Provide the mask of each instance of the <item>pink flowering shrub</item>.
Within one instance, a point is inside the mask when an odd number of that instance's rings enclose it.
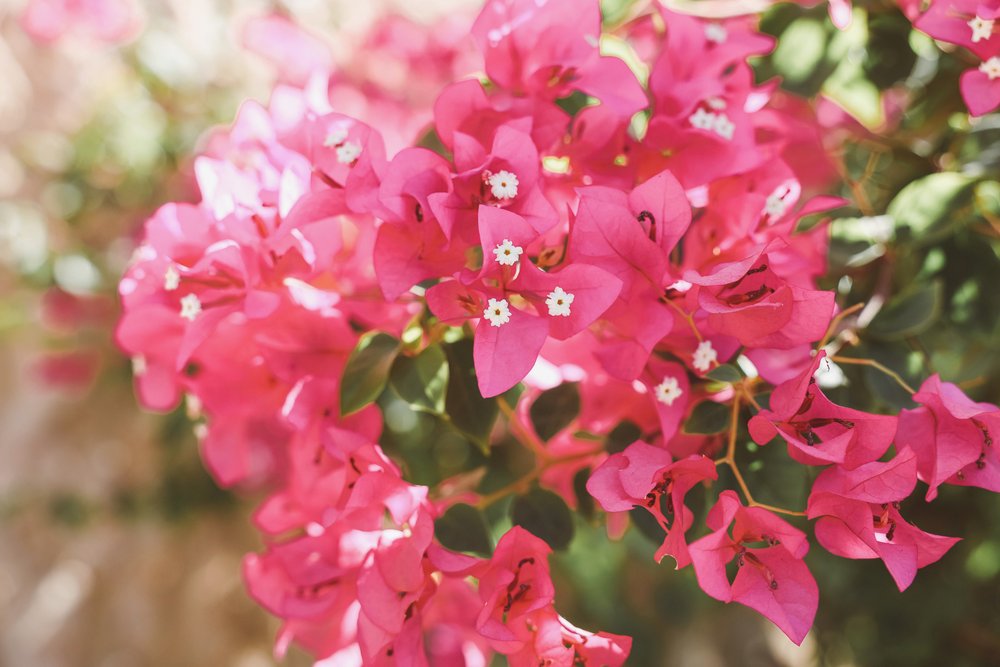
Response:
[[[116,342],[133,359],[139,400],[150,409],[169,410],[185,396],[195,414],[204,463],[221,486],[267,490],[254,518],[265,546],[243,562],[249,593],[282,621],[277,652],[296,642],[326,665],[485,665],[499,653],[512,665],[623,665],[632,647],[629,637],[577,628],[561,616],[549,557],[572,540],[574,512],[593,500],[605,511],[609,540],[642,520],[653,523],[657,562],[668,556],[711,597],[755,609],[800,644],[814,623],[821,593],[805,559],[814,543],[843,559],[881,559],[900,591],[958,541],[909,524],[900,503],[932,501],[943,484],[998,490],[1000,408],[969,399],[958,386],[933,375],[916,391],[881,362],[846,353],[872,315],[829,285],[830,213],[850,203],[837,195],[838,151],[869,131],[825,101],[807,106],[755,77],[747,58],[767,55],[775,44],[752,16],[707,20],[651,6],[605,32],[597,0],[488,0],[470,29],[485,77],[447,81],[461,57],[425,36],[427,48],[393,55],[424,62],[420,81],[446,81],[435,101],[412,111],[431,123],[403,149],[386,143],[403,104],[373,93],[354,118],[336,104],[346,85],[316,37],[305,39],[285,19],[260,19],[244,32],[249,47],[278,63],[281,82],[267,105],[245,102],[231,127],[211,135],[194,166],[200,202],[165,205],[153,215],[119,288],[123,309]],[[985,67],[961,78],[973,114],[991,109],[987,41],[996,9],[977,9],[971,38],[959,37],[949,2],[935,2],[916,25],[982,54]],[[800,506],[760,503],[739,461],[747,445],[783,452],[811,485]],[[842,365],[885,372],[914,397],[910,409],[883,414],[839,404],[825,394]],[[421,418],[471,464],[438,477],[421,472],[434,449],[413,450]],[[508,476],[497,453],[516,449],[529,464]],[[708,494],[707,512],[688,498]],[[509,521],[494,510],[510,503]]]

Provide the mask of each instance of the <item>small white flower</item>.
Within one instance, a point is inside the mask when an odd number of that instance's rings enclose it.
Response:
[[[496,299],[490,298],[487,307],[483,312],[484,317],[489,321],[492,326],[499,327],[510,321],[510,314],[509,305],[506,299]]]
[[[513,244],[509,239],[505,239],[502,243],[497,245],[493,250],[496,262],[504,266],[512,266],[518,263],[520,255],[524,252],[522,248]]]
[[[188,320],[193,322],[202,310],[202,305],[198,296],[192,293],[185,296],[180,300],[181,307],[180,316]]]
[[[176,268],[172,265],[167,267],[164,276],[164,287],[165,291],[172,291],[178,288],[180,281],[180,275]]]
[[[712,345],[711,341],[702,341],[698,346],[693,356],[693,365],[695,369],[701,372],[706,372],[711,368],[712,364],[717,362],[717,354]]]
[[[717,44],[722,44],[728,39],[728,32],[725,27],[717,23],[707,23],[704,28],[704,34],[706,39]]]
[[[979,66],[979,70],[987,75],[991,81],[1000,77],[1000,57],[996,56],[993,56]]]
[[[189,419],[194,420],[200,419],[203,413],[203,404],[200,398],[195,395],[187,392],[184,397],[185,401],[185,412]]]
[[[781,218],[787,210],[788,206],[780,193],[774,192],[767,198],[765,206],[765,213],[773,219]]]
[[[550,316],[559,316],[568,317],[570,314],[570,307],[575,298],[574,294],[565,292],[561,287],[557,286],[553,291],[549,293],[546,300],[546,304]]]
[[[668,406],[672,406],[676,399],[682,395],[683,391],[680,387],[677,378],[670,376],[664,378],[662,382],[655,387],[654,391],[657,400]]]
[[[144,376],[148,369],[146,358],[142,354],[131,357],[131,362],[133,374],[134,377],[139,377]]]
[[[698,129],[705,130],[713,130],[716,122],[716,114],[709,112],[704,109],[699,107],[696,112],[689,117],[689,121],[692,126]]]
[[[994,20],[990,19],[984,19],[977,16],[968,22],[968,26],[972,29],[972,42],[977,43],[982,40],[989,40],[992,35],[994,24]]]
[[[518,188],[519,182],[516,175],[506,170],[502,170],[489,176],[488,180],[493,196],[499,199],[514,199],[518,193]]]
[[[727,108],[727,103],[723,98],[717,97],[710,97],[705,100],[705,102],[711,109],[716,110],[723,110]]]
[[[352,163],[361,155],[362,149],[361,145],[357,142],[353,141],[348,141],[337,147],[336,152],[338,162],[342,164],[348,164]]]
[[[674,290],[681,292],[686,292],[690,290],[693,286],[690,282],[683,280],[678,280],[673,283],[669,285],[667,289]]]
[[[735,126],[730,120],[727,115],[721,113],[716,116],[713,130],[721,137],[727,140],[731,140],[733,137]]]
[[[341,127],[332,129],[326,137],[324,141],[324,147],[333,147],[338,146],[346,141],[348,134],[347,130]]]

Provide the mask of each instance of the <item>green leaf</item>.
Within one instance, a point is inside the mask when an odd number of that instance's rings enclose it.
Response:
[[[580,470],[574,475],[573,482],[573,487],[575,496],[577,503],[577,510],[584,518],[589,519],[593,517],[595,509],[595,502],[593,497],[586,488],[586,484],[592,472],[591,467],[585,467]]]
[[[471,339],[462,339],[445,346],[449,377],[445,401],[446,411],[455,427],[461,431],[485,454],[489,454],[489,441],[499,410],[496,400],[483,398],[479,390],[474,365]]]
[[[390,371],[389,382],[398,395],[415,409],[438,414],[443,413],[445,406],[445,393],[447,388],[449,375],[446,355],[439,345],[432,345],[413,357],[400,355],[396,359]]]
[[[812,18],[804,17],[791,23],[785,30],[778,41],[772,57],[775,69],[790,84],[801,84],[808,80],[823,60],[828,40],[828,34],[822,22]]]
[[[574,536],[574,526],[571,511],[562,498],[553,492],[536,487],[524,495],[516,498],[511,507],[511,517],[514,524],[522,527],[549,544],[553,549],[562,550],[568,546]]]
[[[564,383],[554,388],[543,392],[532,404],[529,411],[529,415],[536,432],[543,441],[547,441],[568,425],[578,416],[581,407],[578,383]]]
[[[867,77],[864,71],[862,60],[848,55],[865,51],[868,41],[867,14],[862,8],[854,7],[852,23],[846,30],[838,31],[833,35],[828,48],[827,57],[837,64],[836,70],[823,82],[822,91],[856,119],[870,129],[880,128],[885,121],[885,113],[881,92]]]
[[[909,43],[909,37],[911,30],[911,22],[900,12],[894,12],[870,15],[868,22],[869,35],[863,63],[863,69],[868,79],[879,89],[885,90],[908,77],[916,61],[916,55]]]
[[[643,507],[637,506],[629,511],[630,522],[639,530],[642,535],[648,539],[654,544],[659,545],[664,541],[665,534],[662,528],[653,515]]]
[[[704,375],[713,380],[732,384],[738,382],[744,378],[744,376],[737,366],[730,364],[721,364]]]
[[[901,339],[921,333],[931,327],[939,318],[943,302],[942,285],[938,280],[920,285],[892,299],[886,307],[881,310],[866,329],[866,333],[879,339]]]
[[[730,408],[726,405],[707,400],[697,405],[690,416],[684,424],[683,431],[689,434],[709,435],[722,432],[729,426]]]
[[[956,215],[956,210],[970,201],[976,180],[966,175],[950,172],[940,172],[921,178],[910,183],[900,191],[888,206],[887,213],[894,221],[898,237],[910,237],[918,244],[934,243],[969,216]]]
[[[629,420],[623,420],[612,429],[607,438],[605,445],[606,450],[610,453],[615,453],[623,451],[627,446],[640,439],[642,435],[641,429],[633,422]]]
[[[385,388],[390,368],[399,350],[400,343],[397,339],[383,332],[371,332],[362,336],[358,345],[349,357],[341,383],[340,406],[341,415],[347,415],[355,412],[375,401]]]
[[[492,551],[492,542],[487,521],[483,513],[478,509],[467,504],[460,503],[452,506],[439,518],[435,521],[434,528],[435,535],[442,545],[455,551],[468,552],[489,556]]]

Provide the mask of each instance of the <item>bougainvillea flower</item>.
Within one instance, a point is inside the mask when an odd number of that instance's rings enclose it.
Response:
[[[768,51],[769,41],[747,43],[734,49],[726,46],[729,41],[729,28],[717,23],[707,23],[670,13],[666,43],[650,74],[650,89],[653,100],[653,109],[644,143],[642,158],[646,170],[671,169],[686,188],[696,187],[718,178],[747,171],[762,162],[765,155],[757,148],[750,113],[760,104],[752,98],[754,76],[744,59],[749,52],[762,53]]]
[[[482,204],[518,213],[540,234],[555,226],[558,219],[551,205],[545,197],[541,188],[538,151],[529,135],[511,125],[505,125],[496,130],[489,150],[472,137],[456,132],[454,151],[455,173],[451,190],[428,195],[428,203],[446,238],[457,238],[471,245],[478,245],[477,230],[478,209]]]
[[[533,237],[533,231],[526,221],[512,212],[482,205],[479,218],[479,232],[484,248],[483,268],[479,276],[466,285],[459,281],[446,281],[432,287],[426,293],[427,303],[433,313],[444,322],[454,322],[474,318],[481,318],[475,334],[474,357],[480,390],[485,397],[498,395],[520,381],[533,367],[543,344],[549,335],[559,339],[569,338],[583,330],[603,314],[619,294],[621,284],[616,278],[597,266],[573,262],[556,271],[544,272],[523,256],[522,239]],[[517,306],[518,303],[531,307],[535,313]]]
[[[691,563],[684,534],[693,522],[693,514],[684,504],[684,497],[689,490],[702,481],[717,479],[716,467],[713,461],[703,456],[692,456],[673,462],[667,450],[636,441],[622,452],[611,455],[591,476],[587,483],[587,489],[607,512],[626,512],[637,506],[645,507],[655,518],[667,534],[655,557],[658,561],[668,554],[674,558],[679,569]]]
[[[753,253],[738,261],[719,264],[703,275],[691,270],[684,273],[684,280],[699,286],[698,305],[707,315],[707,322],[711,330],[723,335],[734,337],[744,345],[752,347],[787,348],[818,340],[824,333],[834,310],[834,292],[805,289],[783,279],[772,270],[765,247],[759,247]]]
[[[513,92],[550,99],[565,97],[575,90],[591,95],[627,118],[646,106],[648,102],[644,91],[626,64],[620,59],[601,55],[598,46],[601,29],[600,4],[595,0],[554,0],[542,3],[531,0],[488,0],[473,26],[472,32],[485,56],[487,74],[494,83]]]
[[[690,382],[685,367],[673,362],[667,362],[651,357],[646,369],[639,378],[646,388],[655,408],[660,424],[660,438],[667,443],[676,435],[692,401]]]
[[[928,9],[913,25],[936,39],[966,47],[982,60],[978,67],[965,71],[960,78],[960,87],[963,98],[972,115],[980,116],[990,112],[1000,106],[1000,30],[996,26],[996,21],[1000,19],[1000,4],[994,0],[987,2],[976,0],[937,0]]]
[[[576,627],[552,610],[537,611],[528,617],[525,625],[532,637],[519,652],[506,656],[510,667],[537,667],[542,664],[551,667],[570,667],[576,665],[600,665],[604,667],[620,667],[628,657],[632,641],[629,637],[607,633],[593,633]]]
[[[871,414],[835,405],[825,397],[813,377],[826,354],[819,352],[805,372],[777,387],[771,396],[770,407],[751,418],[749,424],[750,436],[759,444],[764,444],[780,434],[787,443],[789,454],[795,460],[808,465],[824,465],[836,463],[851,469],[878,459],[888,448],[896,433],[897,417]]]
[[[742,506],[735,491],[724,491],[705,521],[713,532],[691,544],[689,550],[699,585],[708,595],[724,602],[738,602],[757,611],[772,621],[796,644],[801,644],[812,624],[818,605],[818,586],[803,560],[809,547],[805,534],[765,509]],[[738,570],[735,578],[731,583],[725,568],[733,559],[737,560]],[[767,546],[752,546],[762,543]]]
[[[263,57],[277,68],[280,80],[296,85],[305,85],[314,74],[329,72],[333,66],[333,55],[327,43],[288,18],[279,14],[270,14],[251,18],[244,24],[241,37],[245,47]]]
[[[971,51],[984,61],[1000,53],[1000,28],[995,22],[1000,16],[1000,3],[995,0],[935,0],[919,18],[914,22],[914,26],[937,40],[963,46]]]
[[[139,32],[143,22],[141,13],[134,0],[30,0],[20,18],[21,25],[31,37],[41,42],[51,42],[71,33],[83,35],[103,42],[116,43],[129,40]]]
[[[899,513],[899,502],[911,493],[916,482],[916,460],[912,449],[902,449],[891,461],[869,463],[850,471],[838,466],[827,469],[816,479],[809,500],[807,514],[810,518],[818,518],[815,528],[816,538],[828,551],[844,558],[861,559],[881,558],[901,592],[913,582],[917,569],[938,561],[958,540],[925,532],[906,522]]]
[[[551,551],[547,544],[519,526],[514,526],[499,541],[491,559],[478,574],[480,595],[483,605],[477,619],[477,627],[484,637],[489,639],[495,650],[507,654],[520,650],[524,645],[521,629],[525,617],[535,611],[551,606],[554,599],[554,588],[549,574],[548,556]]]
[[[376,214],[384,221],[379,227],[374,253],[374,264],[379,283],[386,298],[392,300],[427,278],[454,274],[465,265],[465,245],[449,243],[428,202],[428,197],[435,193],[448,193],[451,187],[451,173],[449,164],[441,156],[422,148],[407,148],[397,154],[384,170],[379,193],[379,209]]]
[[[669,255],[691,222],[690,206],[677,180],[668,172],[661,172],[627,193],[608,187],[588,187],[579,189],[579,209],[569,237],[568,250],[570,258],[598,266],[612,273],[623,282],[622,295],[607,319],[614,321],[613,342],[599,355],[610,374],[629,381],[639,375],[653,348],[673,327],[674,317],[662,298],[669,279]]]
[[[942,382],[936,373],[926,380],[913,398],[923,405],[915,410],[903,410],[899,417],[899,430],[897,439],[912,448],[916,454],[918,476],[929,486],[926,497],[929,502],[937,496],[940,485],[945,483],[968,486],[976,486],[1000,493],[1000,456],[994,438],[1000,436],[1000,408],[992,404],[972,402],[955,384]]]

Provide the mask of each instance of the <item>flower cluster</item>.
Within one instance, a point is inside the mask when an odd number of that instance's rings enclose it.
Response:
[[[657,7],[604,34],[597,0],[489,0],[472,27],[488,83],[472,77],[446,84],[433,105],[433,128],[417,146],[387,151],[375,112],[361,120],[342,114],[321,57],[309,71],[288,74],[267,106],[246,102],[231,129],[213,134],[195,165],[200,204],[168,204],[153,216],[119,289],[124,311],[116,338],[133,360],[140,400],[151,408],[170,409],[186,394],[207,466],[222,485],[265,485],[271,493],[254,518],[268,545],[244,564],[252,596],[283,620],[279,651],[296,641],[329,664],[486,664],[495,651],[515,665],[621,665],[630,650],[629,638],[577,629],[556,612],[547,543],[518,525],[501,537],[488,559],[452,551],[435,534],[435,520],[462,503],[483,506],[537,482],[575,506],[574,477],[593,468],[587,488],[607,512],[610,533],[622,531],[634,506],[650,512],[665,534],[657,555],[690,565],[707,595],[755,608],[800,643],[817,613],[818,587],[805,564],[808,536],[776,513],[813,518],[819,544],[845,558],[881,558],[901,589],[956,542],[907,524],[899,506],[923,479],[930,499],[945,482],[1000,490],[994,435],[1000,427],[1000,408],[971,402],[954,386],[932,377],[914,397],[924,406],[896,417],[865,413],[831,403],[815,380],[830,333],[841,321],[834,294],[816,285],[826,270],[828,228],[800,224],[845,202],[820,194],[832,171],[809,107],[788,103],[772,84],[756,85],[747,59],[773,47],[749,17],[707,22]],[[471,337],[475,400],[496,399],[510,433],[536,454],[536,470],[500,492],[412,484],[379,445],[385,416],[376,402],[395,355],[414,360],[443,343]],[[733,457],[743,427],[761,446],[780,436],[794,462],[822,468],[803,512],[755,503]],[[579,413],[545,435],[525,420],[545,391],[572,383],[580,397]],[[714,489],[717,500],[700,538],[688,539],[697,521],[684,496],[697,485]],[[705,408],[731,414],[728,443],[712,432],[681,428],[684,421]],[[627,421],[636,431],[627,447],[610,455],[602,442]],[[742,494],[718,488],[718,466],[730,467]],[[378,358],[373,331],[396,343]]]
[[[961,94],[971,114],[979,117],[994,110],[1000,105],[1000,30],[994,29],[994,23],[1000,16],[1000,3],[996,0],[982,2],[978,0],[934,0],[926,11],[913,21],[916,27],[937,40],[966,48],[981,61],[977,66],[964,72],[960,79]]]

